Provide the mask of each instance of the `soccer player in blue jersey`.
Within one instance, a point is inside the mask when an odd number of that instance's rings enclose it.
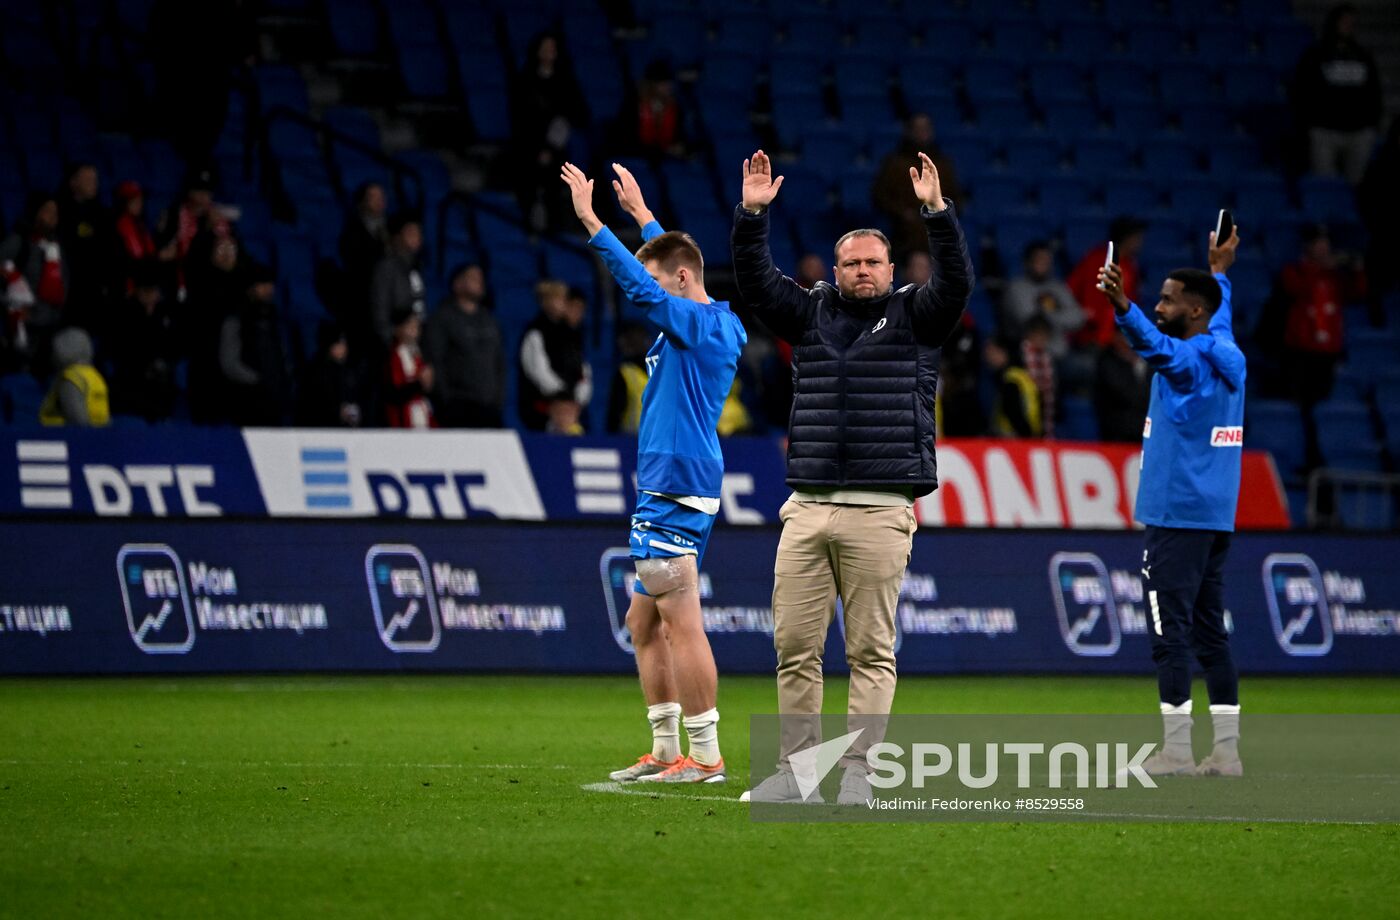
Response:
[[[718,743],[717,672],[703,624],[698,587],[699,568],[719,505],[724,465],[715,428],[748,336],[726,303],[712,301],[705,291],[703,256],[693,239],[681,232],[663,232],[651,217],[629,172],[617,166],[614,187],[625,209],[643,225],[644,244],[634,257],[597,218],[592,205],[593,181],[567,162],[560,177],[569,186],[575,211],[590,236],[590,242],[627,296],[662,331],[645,358],[649,379],[643,393],[637,465],[637,503],[630,534],[631,555],[636,561],[637,582],[627,616],[653,735],[653,749],[631,766],[610,775],[619,782],[724,783],[725,769]],[[678,716],[689,738],[689,754],[680,756]]]
[[[1098,283],[1115,307],[1118,325],[1134,349],[1156,370],[1145,427],[1142,467],[1134,517],[1147,528],[1142,571],[1149,604],[1153,658],[1157,671],[1164,735],[1162,749],[1143,762],[1149,774],[1240,775],[1238,675],[1231,653],[1223,597],[1223,571],[1235,518],[1241,471],[1246,362],[1232,335],[1231,286],[1225,274],[1234,261],[1239,239],[1237,228],[1225,242],[1210,236],[1209,273],[1196,269],[1179,269],[1167,274],[1152,320],[1124,295],[1121,270],[1113,263],[1100,270]],[[1191,652],[1204,670],[1214,730],[1213,752],[1198,765],[1191,751]]]

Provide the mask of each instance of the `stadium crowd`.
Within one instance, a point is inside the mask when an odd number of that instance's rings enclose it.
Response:
[[[646,373],[643,358],[654,332],[623,315],[615,327],[611,363],[594,368],[584,336],[597,294],[551,277],[517,279],[532,283],[539,311],[516,342],[496,319],[488,267],[472,261],[448,267],[442,278],[426,277],[424,217],[390,208],[390,189],[370,181],[347,204],[337,260],[316,282],[329,316],[310,337],[287,319],[288,294],[273,270],[249,252],[241,231],[239,205],[218,201],[219,178],[207,165],[190,172],[176,200],[158,214],[142,185],[125,176],[102,176],[94,162],[76,162],[53,193],[33,195],[0,246],[7,319],[0,345],[0,372],[33,377],[47,394],[37,415],[46,424],[101,425],[114,418],[258,426],[500,427],[513,415],[524,428],[573,435],[588,430],[589,403],[604,400],[607,431],[635,431]],[[1146,276],[1138,258],[1154,227],[1142,216],[1122,213],[1105,226],[1102,241],[1073,253],[1051,238],[1028,240],[1017,263],[990,244],[980,260],[991,316],[967,314],[945,348],[938,418],[945,435],[1023,438],[1074,437],[1058,428],[1066,401],[1092,405],[1103,440],[1140,439],[1150,373],[1116,331],[1111,306],[1094,284],[1109,240],[1115,241],[1128,296],[1150,308],[1158,278]],[[1309,224],[1298,240],[1297,257],[1278,274],[1252,344],[1264,394],[1309,405],[1327,398],[1346,340],[1344,304],[1368,303],[1371,324],[1386,324],[1383,300],[1393,288],[1397,227],[1392,202],[1400,199],[1400,135],[1393,124],[1377,148],[1381,118],[1377,67],[1355,37],[1355,14],[1340,7],[1298,64],[1293,97],[1299,123],[1308,127],[1312,171],[1345,176],[1356,187],[1367,234],[1340,247],[1324,224]],[[568,202],[557,176],[574,132],[586,128],[590,113],[556,35],[542,34],[510,87],[513,169],[508,180],[532,231],[553,232],[569,223]],[[956,159],[941,149],[933,119],[920,111],[875,173],[869,197],[891,234],[897,284],[923,282],[931,271],[915,209],[908,207],[905,171],[919,149],[934,156],[948,197],[961,203]],[[594,159],[637,155],[655,163],[683,159],[703,142],[665,61],[647,64],[632,92],[628,129]],[[784,430],[792,398],[791,347],[754,323],[721,429],[725,435]],[[827,255],[809,251],[784,268],[806,287],[831,276]],[[1339,60],[1356,65],[1344,86],[1333,79]],[[1241,214],[1246,248],[1254,228]]]

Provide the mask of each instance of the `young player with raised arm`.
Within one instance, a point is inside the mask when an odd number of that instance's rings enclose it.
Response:
[[[712,301],[705,291],[703,256],[693,239],[681,232],[662,232],[647,209],[632,175],[617,165],[614,188],[624,208],[642,225],[645,242],[634,257],[598,219],[592,207],[593,181],[567,162],[560,176],[569,187],[575,211],[590,236],[589,244],[601,257],[629,300],[662,330],[646,357],[649,378],[643,394],[638,450],[636,510],[631,522],[630,547],[638,580],[627,616],[653,736],[653,748],[632,766],[610,774],[618,782],[713,783],[727,779],[717,735],[717,672],[702,620],[697,576],[719,505],[724,465],[715,428],[748,336],[726,303]],[[689,738],[689,755],[680,756],[678,717]]]

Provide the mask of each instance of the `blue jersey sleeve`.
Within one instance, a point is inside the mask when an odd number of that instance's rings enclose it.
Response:
[[[665,232],[657,220],[652,220],[641,228],[641,235],[644,242],[649,241]]]
[[[1233,331],[1232,304],[1232,284],[1224,273],[1216,273],[1214,277],[1221,287],[1222,295],[1222,303],[1210,321],[1209,331],[1213,335],[1234,341]]]
[[[671,295],[662,288],[607,227],[603,227],[588,243],[601,257],[629,300],[640,309],[678,345],[688,348],[693,347],[708,336],[713,323],[712,311],[693,301]]]
[[[1127,312],[1116,317],[1117,324],[1134,349],[1177,390],[1185,392],[1195,389],[1208,372],[1208,366],[1198,345],[1192,343],[1196,340],[1182,341],[1163,334],[1135,303],[1130,303]]]

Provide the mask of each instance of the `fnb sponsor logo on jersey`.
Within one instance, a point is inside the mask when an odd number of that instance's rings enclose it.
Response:
[[[1224,427],[1213,427],[1211,437],[1211,446],[1216,447],[1242,447],[1244,442],[1243,430],[1242,426],[1226,426]]]

